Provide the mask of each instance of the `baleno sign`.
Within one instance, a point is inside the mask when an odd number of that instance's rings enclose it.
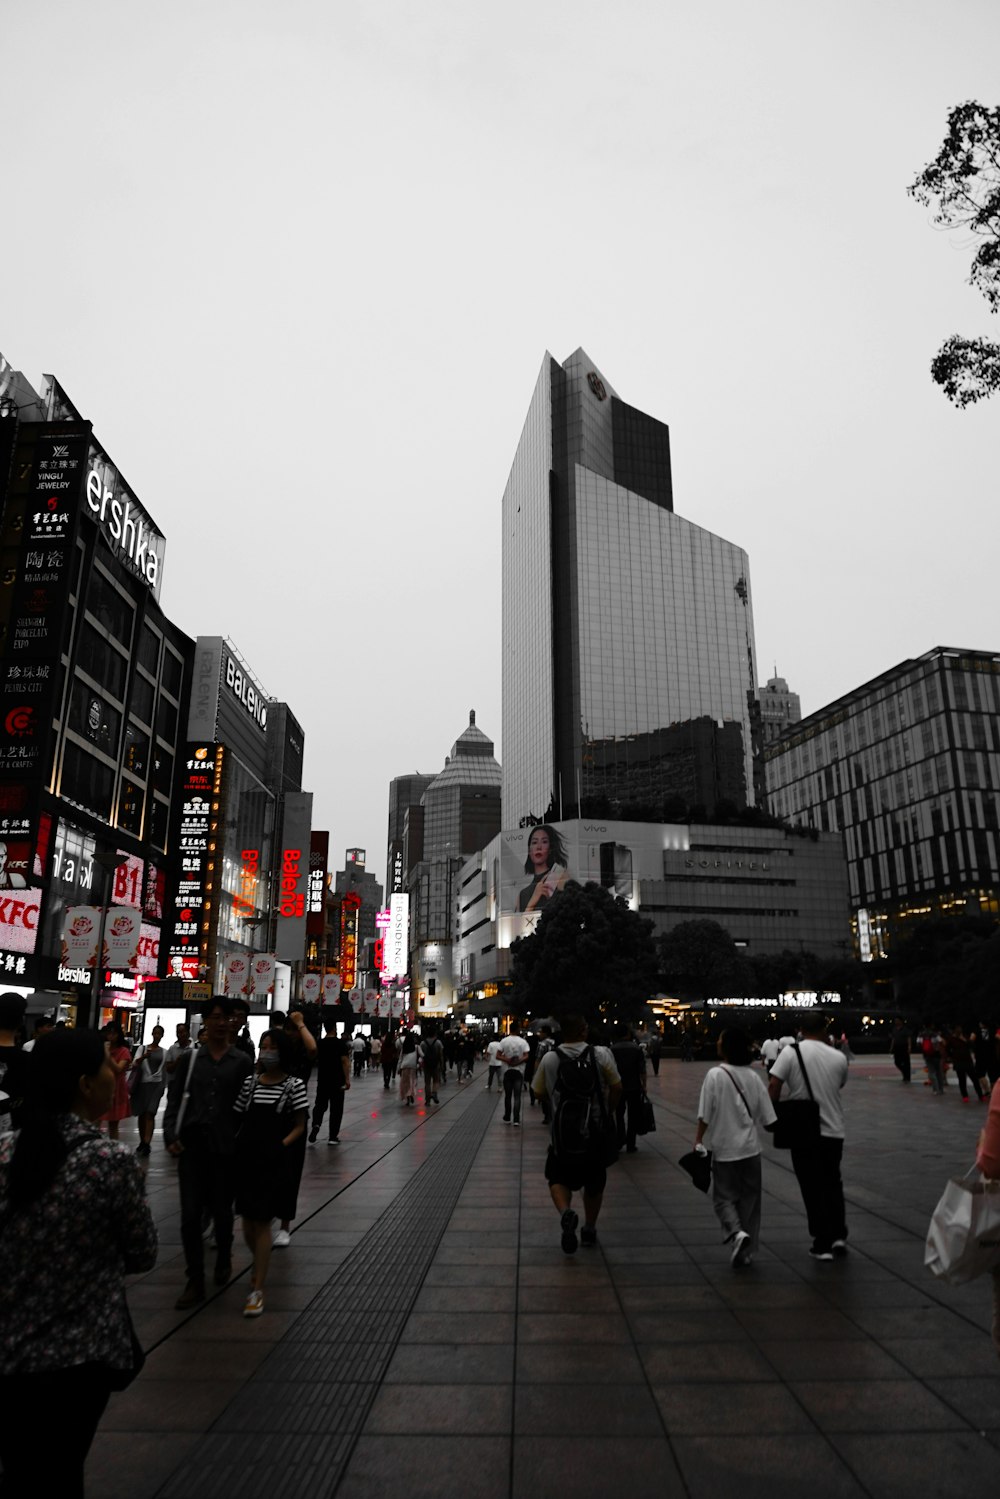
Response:
[[[247,675],[238,668],[232,657],[226,655],[225,680],[227,685],[255,721],[262,729],[266,728],[267,713],[266,700],[251,682]]]

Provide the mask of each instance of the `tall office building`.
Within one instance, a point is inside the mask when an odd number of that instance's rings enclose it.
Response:
[[[904,661],[795,724],[763,751],[769,809],[790,823],[844,836],[857,953],[864,959],[886,955],[907,925],[931,915],[962,914],[997,916],[1000,911],[1000,658],[994,653],[936,647],[915,660]]]
[[[748,558],[742,549],[674,514],[668,427],[623,402],[581,348],[561,365],[546,353],[503,497],[503,825],[511,828],[534,818],[585,815],[682,817],[693,804],[709,813],[723,799],[743,805],[754,801],[750,711],[756,683]]]
[[[787,681],[775,675],[756,693],[759,706],[762,744],[770,744],[790,726],[801,721],[800,695],[789,690]]]

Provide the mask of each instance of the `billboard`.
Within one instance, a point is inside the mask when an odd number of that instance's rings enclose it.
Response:
[[[328,864],[329,832],[312,830],[310,837],[309,870],[309,892],[307,910],[307,932],[310,937],[322,937],[324,930]]]
[[[302,959],[305,951],[311,832],[312,793],[286,793],[283,800],[282,833],[277,884],[276,957],[283,962],[294,962]]]
[[[168,971],[171,975],[197,979],[201,965],[209,960],[210,907],[207,903],[210,858],[214,862],[210,847],[219,839],[218,827],[225,750],[221,744],[188,745],[181,791],[181,811],[178,835],[180,874],[173,892],[173,926],[169,951]]]
[[[392,978],[404,975],[408,972],[409,964],[409,897],[407,893],[394,891],[390,898],[390,921],[383,947],[384,968],[383,973],[384,978]]]

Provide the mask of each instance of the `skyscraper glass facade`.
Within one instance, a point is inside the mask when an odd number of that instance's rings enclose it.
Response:
[[[754,639],[747,553],[673,513],[668,428],[623,402],[581,349],[561,366],[546,355],[504,495],[503,600],[504,824],[514,826],[527,817],[642,813],[681,816],[694,805],[709,811],[722,798],[743,805],[753,801],[750,705],[755,686]]]

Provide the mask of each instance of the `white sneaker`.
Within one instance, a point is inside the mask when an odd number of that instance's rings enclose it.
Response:
[[[264,1308],[264,1296],[262,1291],[258,1290],[252,1290],[246,1300],[243,1311],[244,1317],[256,1317],[262,1315]]]
[[[740,1230],[735,1235],[733,1241],[733,1247],[731,1253],[731,1262],[734,1266],[745,1264],[747,1256],[744,1253],[744,1246],[749,1243],[750,1236],[746,1231]]]
[[[274,1234],[272,1242],[272,1247],[277,1248],[290,1246],[290,1235],[289,1231],[279,1228]]]

